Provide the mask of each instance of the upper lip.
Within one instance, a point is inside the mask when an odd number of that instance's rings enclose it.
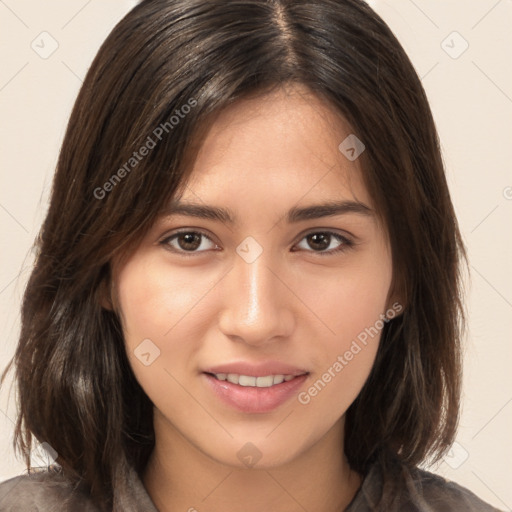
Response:
[[[260,376],[277,375],[292,375],[296,376],[309,373],[307,370],[294,366],[276,361],[266,361],[257,363],[241,361],[239,362],[233,362],[209,367],[204,370],[205,373],[219,374],[219,373],[243,375],[256,377]]]

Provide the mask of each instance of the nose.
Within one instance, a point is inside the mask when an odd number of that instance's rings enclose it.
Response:
[[[254,261],[250,264],[237,256],[233,267],[226,277],[222,294],[223,302],[219,318],[219,328],[227,336],[236,341],[241,341],[251,345],[261,345],[288,337],[293,331],[295,323],[295,318],[293,310],[293,294],[286,286],[281,272],[276,269],[276,264],[272,265],[265,251]]]

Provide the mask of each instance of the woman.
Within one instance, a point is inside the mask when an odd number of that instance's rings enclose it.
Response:
[[[439,460],[455,439],[461,382],[460,334],[462,325],[460,266],[464,251],[447,187],[435,127],[423,88],[406,54],[383,21],[362,1],[224,1],[144,0],[113,29],[92,64],[76,102],[61,150],[49,210],[38,241],[38,256],[24,297],[21,335],[14,361],[20,407],[15,439],[29,466],[31,445],[37,438],[58,462],[46,470],[15,478],[0,485],[0,509],[154,511],[189,510],[360,511],[495,510],[464,488],[418,468],[421,463]]]

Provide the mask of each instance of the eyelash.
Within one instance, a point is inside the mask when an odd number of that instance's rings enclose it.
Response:
[[[319,234],[328,235],[334,238],[341,243],[337,248],[326,251],[320,251],[308,250],[305,252],[310,252],[316,255],[323,256],[327,256],[332,255],[346,251],[352,248],[356,244],[346,237],[338,233],[327,230],[319,230],[317,231],[312,231],[305,234],[299,241],[299,243],[310,235]],[[214,241],[205,233],[199,230],[180,230],[167,237],[160,241],[160,244],[167,247],[168,249],[185,257],[193,257],[196,255],[208,251],[186,251],[182,249],[177,249],[170,247],[169,242],[184,234],[196,234],[206,238],[216,245]]]

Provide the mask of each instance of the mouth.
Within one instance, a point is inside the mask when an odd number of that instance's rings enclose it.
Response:
[[[225,405],[242,413],[268,413],[275,410],[297,395],[301,387],[308,377],[310,372],[294,374],[249,375],[233,373],[225,373],[203,372],[207,387],[212,391],[215,398]]]
[[[252,376],[233,373],[225,374],[227,373],[211,373],[205,372],[220,381],[225,381],[244,387],[251,387],[266,388],[281,384],[281,383],[290,381],[298,376],[307,374],[307,371],[299,375],[282,374],[259,376]]]

